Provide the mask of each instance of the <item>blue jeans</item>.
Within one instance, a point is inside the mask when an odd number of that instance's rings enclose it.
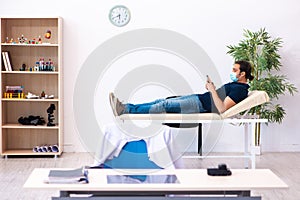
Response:
[[[136,104],[124,104],[125,108],[124,113],[122,114],[130,113],[137,114],[158,113],[197,113],[206,112],[200,100],[199,99],[197,94],[193,94],[191,95],[187,95],[173,98],[165,99],[158,99],[154,101],[148,103]]]

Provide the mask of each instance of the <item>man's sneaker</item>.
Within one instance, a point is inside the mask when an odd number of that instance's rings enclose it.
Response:
[[[119,116],[123,114],[124,114],[125,108],[125,107],[122,103],[118,98],[115,98],[116,102],[115,106],[116,104],[115,109],[118,116]]]
[[[125,107],[119,99],[115,97],[113,93],[110,93],[109,96],[110,103],[113,113],[115,116],[119,116],[124,113]]]
[[[115,98],[114,94],[111,92],[110,94],[109,92],[109,97],[110,105],[112,109],[114,115],[117,116],[118,115],[116,111],[116,107]]]

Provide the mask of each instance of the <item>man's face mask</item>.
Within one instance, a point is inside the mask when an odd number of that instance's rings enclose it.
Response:
[[[236,77],[236,73],[232,72],[230,74],[230,78],[233,82],[237,82],[238,80],[237,75]]]

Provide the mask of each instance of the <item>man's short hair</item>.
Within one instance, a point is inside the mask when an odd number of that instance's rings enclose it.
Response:
[[[250,63],[250,62],[242,60],[238,60],[240,61],[235,61],[235,64],[239,64],[240,66],[240,72],[245,72],[246,76],[245,74],[246,79],[249,79],[250,81],[254,79],[254,78],[251,73],[252,69],[252,67]]]

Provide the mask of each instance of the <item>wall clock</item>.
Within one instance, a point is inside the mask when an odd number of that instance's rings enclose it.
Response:
[[[109,13],[109,18],[112,24],[116,26],[120,27],[124,26],[129,23],[130,19],[130,12],[128,8],[122,5],[117,5],[112,8]]]

